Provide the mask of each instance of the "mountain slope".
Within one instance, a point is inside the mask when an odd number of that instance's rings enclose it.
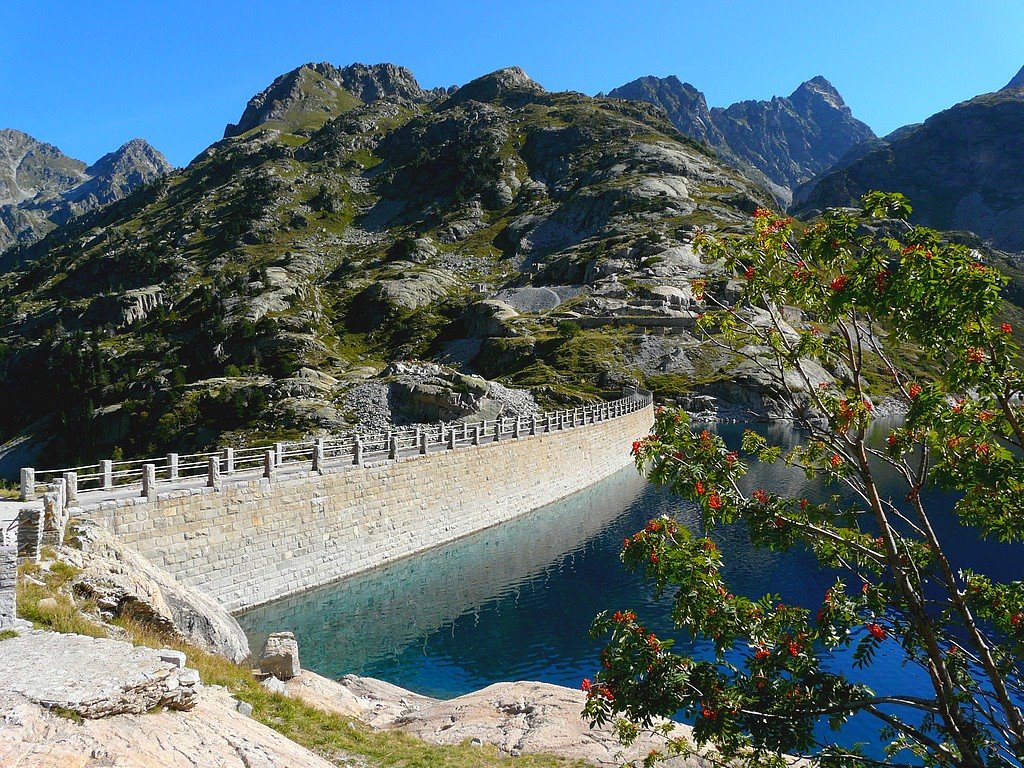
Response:
[[[707,278],[709,292],[734,292],[720,266],[702,264],[691,247],[696,229],[744,229],[754,208],[770,201],[766,193],[677,131],[658,110],[643,104],[546,91],[514,67],[479,78],[448,95],[419,100],[397,90],[361,90],[364,97],[313,132],[295,109],[323,118],[320,101],[292,103],[293,129],[250,131],[214,144],[188,166],[129,196],[68,223],[41,242],[19,250],[20,269],[0,275],[0,395],[23,406],[0,414],[0,439],[34,424],[37,432],[63,435],[47,449],[39,464],[98,457],[118,446],[128,454],[207,447],[223,440],[247,440],[353,428],[403,397],[420,413],[443,395],[463,407],[479,386],[445,374],[456,389],[416,388],[386,367],[393,361],[414,358],[436,361],[530,389],[545,403],[570,402],[618,390],[624,381],[668,373],[698,383],[725,375],[718,352],[700,347],[686,331],[702,307],[691,291],[692,279]],[[246,108],[258,127],[281,119],[273,108],[256,116]],[[673,335],[633,332],[647,326]]]
[[[1008,90],[1020,88],[1024,88],[1024,66],[1018,72],[1002,90]]]
[[[74,216],[121,198],[170,171],[172,167],[163,155],[141,139],[132,140],[88,167],[80,161],[68,157],[55,147],[38,141],[20,131],[4,129],[0,131],[0,252],[18,243],[32,243]]]
[[[1024,87],[1010,87],[1022,76],[1018,74],[1007,88],[960,103],[929,118],[920,126],[898,132],[883,145],[819,179],[797,202],[796,213],[807,216],[825,207],[850,204],[867,190],[880,189],[903,192],[914,202],[914,221],[940,229],[971,230],[1001,250],[1024,252]]]
[[[438,95],[436,91],[423,91],[409,70],[389,64],[367,65],[355,64],[341,68],[325,62],[311,63],[303,65],[275,79],[273,83],[250,100],[237,124],[229,124],[225,129],[224,138],[237,136],[262,125],[291,133],[310,132],[319,128],[329,120],[363,103],[383,99],[402,104],[423,103]]]
[[[608,94],[612,97],[646,101],[664,108],[675,126],[683,133],[716,149],[726,161],[741,169],[755,168],[754,180],[769,179],[777,196],[787,204],[796,188],[830,167],[853,146],[874,136],[870,128],[854,117],[838,92],[825,78],[818,76],[802,84],[788,97],[775,97],[769,101],[743,101],[724,108],[708,108],[703,94],[691,85],[671,76],[667,78],[644,77],[613,90]]]

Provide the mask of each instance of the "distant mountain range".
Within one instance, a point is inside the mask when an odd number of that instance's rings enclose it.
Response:
[[[172,167],[163,155],[142,139],[134,139],[90,165],[66,155],[57,147],[40,141],[18,130],[0,128],[0,252],[18,243],[32,243],[75,216],[124,197],[135,189],[151,182],[170,171]]]
[[[837,90],[824,77],[818,76],[801,84],[789,97],[774,97],[768,101],[742,101],[725,108],[709,108],[703,92],[673,76],[662,78],[646,76],[612,90],[608,95],[615,98],[645,101],[664,108],[671,121],[682,133],[715,149],[724,160],[768,188],[782,203],[789,204],[795,190],[829,168],[853,147],[876,136],[868,126],[855,118]]]
[[[753,211],[797,194],[801,217],[874,188],[904,190],[924,223],[974,230],[1002,248],[1024,250],[1024,71],[999,92],[982,96],[879,139],[855,117],[828,81],[813,77],[788,96],[709,109],[701,92],[675,78],[643,78],[604,96],[547,91],[516,66],[496,71],[455,88],[423,89],[409,70],[393,65],[308,63],[282,75],[250,99],[236,123],[186,167],[175,170],[146,142],[134,141],[89,166],[18,131],[0,131],[0,247],[18,241],[0,260],[0,401],[20,404],[0,412],[0,445],[17,434],[45,449],[38,465],[94,460],[119,447],[127,456],[208,448],[226,442],[348,431],[390,419],[424,418],[422,408],[464,402],[469,371],[531,392],[545,406],[584,401],[635,379],[669,397],[694,394],[782,416],[777,384],[754,366],[738,372],[734,355],[680,332],[702,308],[692,281],[727,305],[738,297],[734,276],[701,258],[693,243],[699,232],[748,233]],[[448,365],[458,371],[410,382],[396,374],[408,359]],[[1010,302],[1024,305],[1024,274],[998,254],[987,254],[1015,280]]]
[[[807,217],[827,207],[854,203],[867,190],[878,189],[903,192],[911,199],[916,222],[944,230],[970,230],[1001,250],[1024,252],[1024,68],[1003,89],[962,102],[927,119],[923,124],[904,127],[886,137],[856,147],[830,172],[797,191],[795,213]]]

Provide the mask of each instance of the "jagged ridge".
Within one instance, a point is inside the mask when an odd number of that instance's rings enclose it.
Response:
[[[788,97],[775,97],[769,101],[743,101],[724,108],[708,108],[704,94],[676,77],[660,78],[648,76],[612,90],[609,96],[644,101],[663,107],[676,127],[683,133],[714,148],[726,161],[748,173],[758,182],[770,184],[778,197],[787,203],[797,187],[830,167],[853,146],[874,136],[870,128],[854,117],[838,92],[824,77],[818,76],[802,84]]]
[[[810,189],[801,191],[795,211],[806,216],[829,206],[850,204],[870,189],[881,189],[903,192],[914,202],[914,220],[928,226],[949,230],[970,230],[990,241],[996,249],[1020,252],[1024,249],[1024,89],[1010,86],[1021,77],[1020,73],[1009,86],[956,105],[929,118],[923,124],[899,129],[882,142],[818,180]]]
[[[0,131],[0,253],[17,243],[30,244],[73,217],[124,197],[137,188],[153,181],[173,169],[165,157],[142,139],[134,139],[101,158],[91,166],[67,156],[54,146],[39,141],[20,131],[5,129]]]

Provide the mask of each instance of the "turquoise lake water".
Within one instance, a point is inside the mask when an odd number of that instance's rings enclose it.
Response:
[[[426,695],[448,698],[503,680],[536,680],[574,687],[597,670],[600,644],[589,637],[588,627],[599,610],[632,608],[657,634],[672,635],[667,602],[654,602],[641,576],[627,571],[617,559],[623,540],[658,515],[669,513],[697,530],[700,525],[696,507],[647,484],[631,466],[588,489],[508,523],[362,575],[252,610],[238,617],[254,649],[261,647],[267,631],[292,630],[297,635],[303,667],[332,678],[351,673],[379,678]],[[752,549],[742,528],[718,528],[712,534],[724,551],[727,580],[734,592],[754,597],[772,592],[785,601],[816,609],[836,574],[821,572],[807,552],[769,553]],[[1024,578],[1018,547],[980,541],[962,531],[946,513],[937,522],[941,540],[954,543],[957,563],[1005,580]],[[872,685],[879,692],[929,692],[927,680],[918,669],[902,666],[902,655],[892,640],[884,642],[875,664],[866,670],[853,670],[849,653],[835,656],[830,665]],[[802,474],[755,466],[748,479],[751,486],[813,497],[826,493],[825,488],[809,485]],[[876,722],[865,716],[849,723],[839,740],[847,743],[877,736]],[[718,430],[730,443],[738,443],[742,426],[726,425]],[[949,511],[953,499],[935,492],[925,499]],[[680,641],[700,655],[709,653],[709,647],[682,637]],[[781,442],[796,439],[783,429],[771,432]],[[892,494],[905,494],[889,478]]]

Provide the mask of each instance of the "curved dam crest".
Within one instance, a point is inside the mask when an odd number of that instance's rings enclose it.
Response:
[[[172,491],[150,499],[132,498],[84,506],[81,513],[108,528],[113,534],[179,580],[209,593],[230,611],[240,611],[389,563],[512,519],[588,487],[630,463],[632,441],[648,433],[654,421],[653,404],[617,417],[560,430],[357,466],[328,467],[321,472],[304,471],[228,484],[223,487]]]

